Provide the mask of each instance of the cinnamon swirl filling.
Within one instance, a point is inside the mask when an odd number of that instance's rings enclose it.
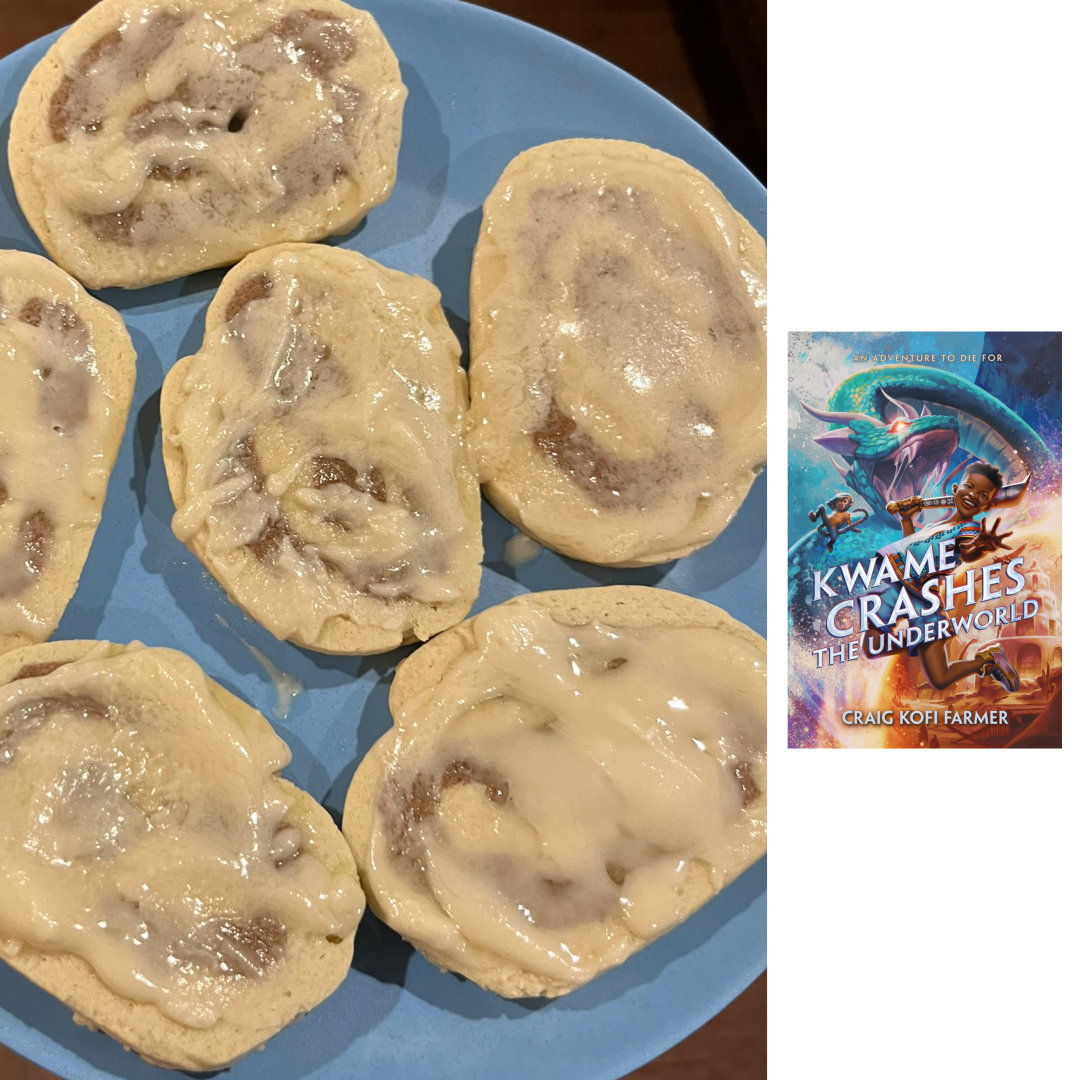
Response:
[[[273,977],[306,938],[344,940],[354,930],[364,903],[352,866],[325,864],[313,840],[315,830],[294,789],[280,782],[278,774],[289,753],[261,718],[208,682],[192,660],[168,650],[83,642],[63,645],[70,655],[59,662],[27,659],[0,689],[0,798],[7,809],[0,825],[0,879],[6,900],[0,913],[0,935],[13,956],[26,949],[77,956],[119,997],[156,1005],[164,1015],[191,1029],[208,1028],[231,1016],[250,986]]]
[[[372,907],[426,952],[468,975],[500,965],[530,973],[517,981],[542,993],[562,993],[622,959],[689,915],[765,850],[764,643],[729,620],[703,625],[650,625],[642,612],[628,625],[556,616],[545,597],[568,597],[578,611],[589,602],[568,594],[536,594],[489,609],[460,628],[453,656],[434,685],[417,684],[417,669],[426,669],[423,648],[390,693],[396,725],[362,765],[346,803],[345,830],[355,847],[362,800],[374,796],[370,827],[359,855]]]
[[[685,555],[715,537],[730,519],[764,460],[764,244],[705,177],[682,162],[638,144],[604,140],[567,140],[533,148],[512,161],[487,200],[473,265],[470,381],[474,404],[471,434],[487,495],[524,531],[565,554],[608,565],[642,565]]]
[[[0,352],[5,356],[4,387],[0,397],[0,650],[48,637],[74,589],[98,521],[110,469],[119,445],[134,380],[134,354],[119,316],[85,294],[73,279],[42,258],[21,252],[0,252]]]
[[[193,0],[160,0],[147,6],[126,0],[104,0],[65,33],[30,78],[13,120],[13,174],[21,205],[54,258],[89,285],[141,285],[234,260],[262,245],[286,239],[313,239],[352,228],[368,209],[384,200],[394,184],[404,90],[394,56],[371,16],[334,0],[313,8],[291,0],[217,0],[209,5]]]
[[[478,492],[463,450],[464,374],[433,288],[343,250],[286,245],[251,256],[227,277],[210,314],[205,347],[170,373],[163,394],[168,469],[177,507],[173,530],[194,549],[242,607],[279,636],[329,651],[381,651],[459,621],[477,592],[479,572]],[[346,624],[372,629],[363,639],[338,633]]]

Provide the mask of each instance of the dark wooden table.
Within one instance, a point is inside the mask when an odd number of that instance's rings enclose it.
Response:
[[[507,13],[567,38],[625,69],[672,101],[710,131],[764,183],[765,177],[765,0],[568,0],[492,0],[482,5]],[[766,978],[764,974],[724,1011],[670,1051],[634,1072],[627,1080],[764,1080],[766,1073]],[[75,19],[92,4],[85,0],[34,0],[33,4],[6,0],[0,24],[0,56]],[[0,1046],[0,1079],[5,1080],[50,1080],[52,1075]]]

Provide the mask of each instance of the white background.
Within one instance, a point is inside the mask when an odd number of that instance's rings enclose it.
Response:
[[[1078,767],[1069,694],[1065,706],[1065,750],[943,752],[786,750],[785,427],[786,335],[790,330],[1063,330],[1064,340],[1067,493],[1072,494],[1073,440],[1067,437],[1080,421],[1070,363],[1075,363],[1080,285],[1076,204],[1080,187],[1080,40],[1074,6],[1063,2],[909,2],[772,0],[769,11],[769,115],[770,417],[782,421],[770,425],[770,714],[769,1061],[771,1077],[890,1078],[1054,1078],[1080,1075],[1077,929]],[[1070,627],[1077,608],[1069,574],[1064,604],[1066,666],[1080,672]],[[1065,552],[1075,540],[1067,504]]]

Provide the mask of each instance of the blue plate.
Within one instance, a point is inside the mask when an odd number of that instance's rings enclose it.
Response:
[[[765,967],[765,860],[759,861],[683,926],[568,997],[551,1001],[507,1001],[433,967],[369,914],[361,924],[353,966],[343,986],[323,1004],[231,1069],[236,1080],[378,1076],[383,1080],[512,1076],[515,1080],[619,1077],[678,1042],[739,994]],[[440,288],[450,325],[467,342],[468,276],[483,200],[512,156],[537,143],[578,135],[639,140],[683,158],[709,175],[759,231],[765,232],[765,191],[729,153],[676,108],[626,74],[573,45],[504,16],[446,0],[368,3],[400,60],[408,92],[398,182],[390,200],[340,243],[396,268],[431,279]],[[277,641],[242,614],[170,532],[171,505],[161,460],[158,394],[166,370],[201,343],[205,310],[223,274],[213,270],[142,291],[105,290],[98,295],[123,313],[138,352],[138,374],[129,428],[111,481],[103,518],[79,587],[55,637],[133,640],[183,650],[216,679],[272,719],[294,754],[286,775],[339,816],[349,780],[365,751],[390,724],[387,689],[402,651],[370,659],[326,657]],[[733,524],[710,547],[676,563],[640,570],[609,571],[547,553],[514,569],[502,557],[512,527],[488,507],[484,508],[484,571],[477,611],[523,591],[620,583],[657,585],[705,598],[764,633],[765,484],[760,478]],[[159,1078],[162,1074],[108,1038],[74,1025],[67,1008],[0,964],[0,1040],[46,1068],[67,1078]],[[14,98],[52,39],[48,37],[0,61],[0,141],[6,144]],[[41,252],[16,204],[5,164],[0,173],[0,246]],[[284,720],[267,663],[303,687]]]

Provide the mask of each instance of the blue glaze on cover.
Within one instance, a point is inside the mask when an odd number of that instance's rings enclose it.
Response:
[[[322,1005],[229,1070],[237,1080],[378,1076],[383,1080],[510,1076],[516,1080],[619,1077],[687,1035],[742,991],[765,967],[765,860],[761,860],[689,921],[616,969],[562,1000],[507,1002],[451,974],[441,973],[370,915],[362,923],[353,967],[344,985]],[[639,140],[683,158],[709,175],[760,232],[765,233],[765,191],[754,178],[698,125],[632,77],[573,45],[507,17],[448,0],[367,3],[399,57],[408,91],[398,183],[389,200],[348,236],[331,240],[437,283],[453,330],[467,343],[468,277],[482,201],[511,157],[536,143],[567,137],[601,136]],[[185,650],[214,678],[273,719],[278,694],[250,646],[304,686],[285,721],[273,721],[294,755],[286,774],[339,816],[349,780],[361,756],[390,723],[386,696],[395,665],[407,650],[367,659],[327,657],[278,641],[240,612],[169,530],[172,509],[161,460],[158,394],[163,376],[176,359],[199,348],[206,308],[224,271],[211,271],[146,289],[97,293],[123,313],[139,355],[133,410],[83,579],[55,637],[135,640]],[[657,585],[709,599],[764,634],[765,482],[761,477],[734,522],[709,548],[673,564],[637,570],[604,570],[546,552],[516,569],[503,562],[503,546],[514,530],[484,505],[485,566],[477,611],[523,591],[620,583]],[[41,1065],[66,1078],[160,1078],[161,1073],[107,1038],[72,1024],[67,1008],[0,964],[0,1039]],[[55,34],[0,61],[0,137],[5,143],[17,92]],[[6,166],[0,166],[0,246],[41,252],[16,204]]]

